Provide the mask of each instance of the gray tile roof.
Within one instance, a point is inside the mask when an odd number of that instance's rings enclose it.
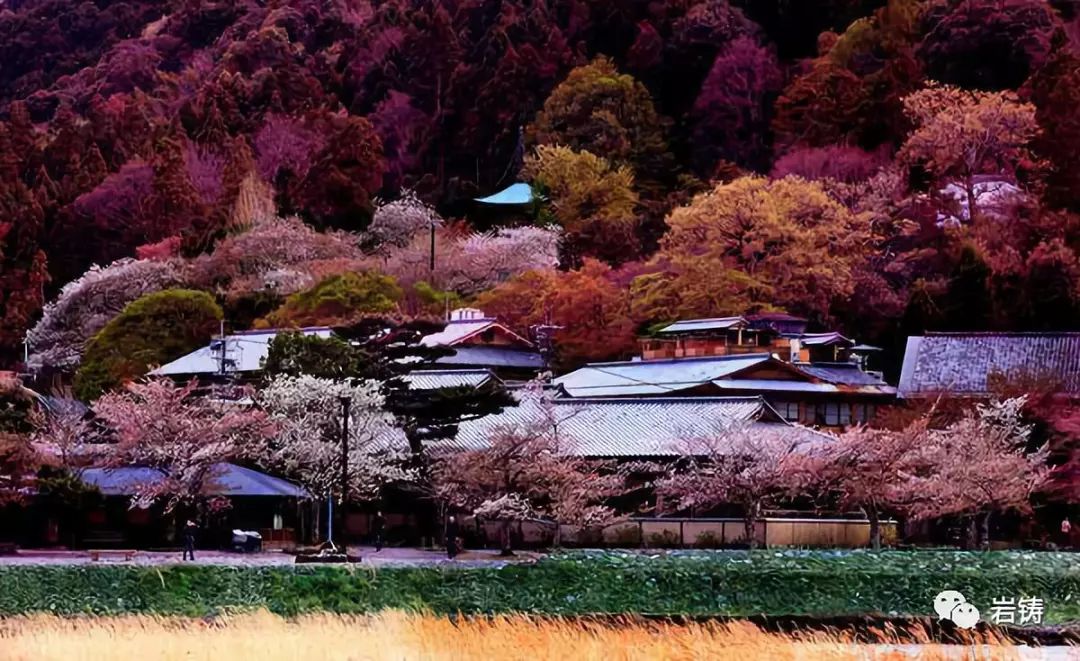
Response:
[[[942,393],[957,396],[985,396],[991,394],[993,378],[1046,378],[1057,384],[1063,392],[1080,393],[1080,333],[942,333],[908,338],[899,385],[900,397],[909,397]]]
[[[593,363],[555,379],[554,383],[562,387],[572,397],[598,397],[660,395],[670,394],[696,387],[770,360],[769,354],[752,354],[747,355],[606,363]]]
[[[484,369],[474,370],[418,370],[405,375],[404,380],[414,390],[434,390],[465,386],[478,387],[498,379],[490,370]]]
[[[315,335],[322,338],[331,338],[332,330],[323,327],[301,329],[246,331],[225,336],[225,357],[228,362],[225,372],[254,372],[262,369],[262,362],[268,354],[270,341],[280,332],[300,332],[306,335]],[[151,375],[160,376],[178,376],[216,374],[220,371],[221,350],[214,347],[219,340],[215,340],[208,345],[151,371]]]
[[[536,396],[522,395],[518,406],[505,409],[501,414],[462,423],[456,438],[436,445],[449,449],[472,450],[484,448],[494,434],[506,429],[526,430],[544,419],[552,421],[565,451],[578,456],[616,458],[681,456],[688,440],[717,432],[718,426],[747,422],[752,433],[773,434],[789,434],[798,440],[816,443],[826,442],[832,437],[785,423],[760,397],[671,398],[616,399],[592,398],[575,399],[559,398],[550,401],[548,410]]]

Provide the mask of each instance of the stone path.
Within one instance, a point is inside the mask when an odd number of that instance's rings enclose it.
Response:
[[[507,560],[498,556],[497,551],[485,550],[470,550],[453,560],[447,559],[445,552],[414,548],[385,548],[378,552],[372,547],[363,546],[357,547],[349,546],[349,555],[358,554],[363,558],[362,564],[376,567],[401,566],[494,567],[507,565]],[[0,556],[0,566],[9,565],[110,565],[114,564],[151,566],[185,564],[181,559],[181,552],[139,551],[129,563],[122,555],[103,554],[97,562],[93,561],[89,553],[84,551],[62,551],[25,549],[12,556]],[[270,552],[246,554],[218,551],[197,551],[195,564],[233,566],[294,566],[294,556],[283,552]],[[536,554],[522,552],[511,562],[528,562],[537,558]]]

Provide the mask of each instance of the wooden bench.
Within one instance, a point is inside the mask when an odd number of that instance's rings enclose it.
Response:
[[[98,562],[102,556],[118,556],[123,555],[125,561],[130,562],[138,552],[137,550],[125,549],[99,549],[97,550],[89,550],[90,557],[92,562]]]

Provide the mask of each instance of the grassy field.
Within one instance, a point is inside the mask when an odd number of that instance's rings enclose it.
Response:
[[[961,649],[927,645],[915,655],[883,647],[855,645],[840,635],[812,634],[789,636],[770,635],[746,623],[676,625],[630,621],[603,624],[581,620],[537,620],[522,616],[451,620],[441,617],[392,612],[371,616],[311,615],[288,620],[265,612],[210,620],[134,616],[68,619],[41,615],[0,620],[0,659],[7,661],[53,661],[200,660],[317,661],[333,659],[380,660],[512,660],[535,661],[577,659],[612,661],[691,660],[741,661],[854,660],[961,659],[1009,660],[1019,658],[1015,649],[996,640],[971,638],[984,646]],[[880,632],[881,643],[896,642],[895,633]],[[918,639],[919,632],[909,632],[902,640]]]

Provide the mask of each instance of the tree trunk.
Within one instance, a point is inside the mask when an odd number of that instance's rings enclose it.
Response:
[[[511,537],[511,528],[512,522],[508,519],[500,523],[500,535],[501,551],[500,555],[505,557],[514,555],[512,548]]]
[[[991,541],[990,534],[990,524],[992,515],[992,511],[987,511],[983,516],[981,522],[981,541],[983,550],[988,551],[990,550]]]
[[[881,549],[881,532],[880,517],[876,507],[866,508],[865,512],[869,522],[869,529],[871,545],[872,549],[876,551]]]
[[[760,513],[760,504],[756,502],[746,506],[744,522],[745,534],[749,549],[757,549],[757,526]]]
[[[965,547],[969,550],[973,550],[978,547],[978,534],[977,517],[973,516],[968,519],[968,522]]]

